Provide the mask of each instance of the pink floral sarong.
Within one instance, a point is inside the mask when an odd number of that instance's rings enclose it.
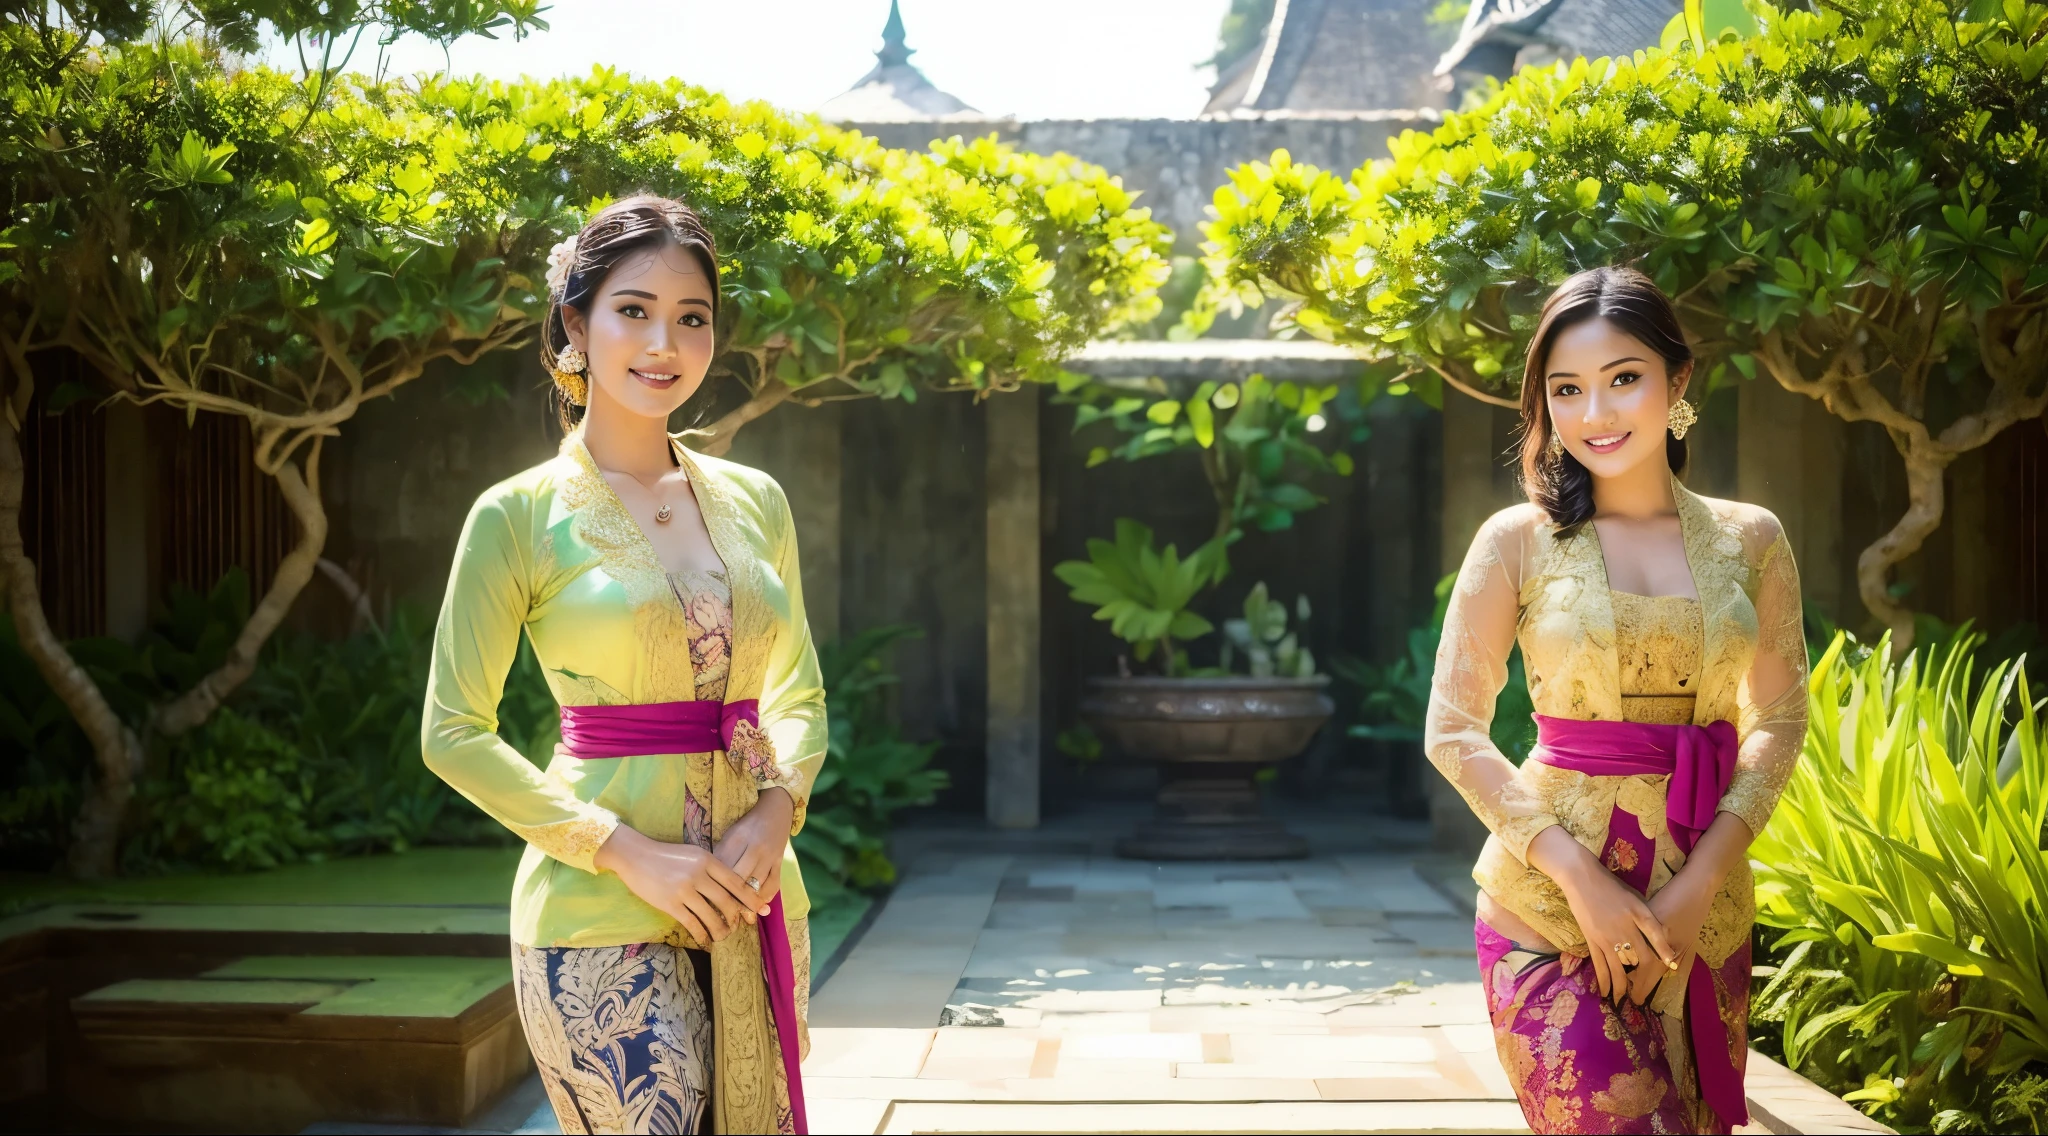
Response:
[[[1742,1089],[1748,1014],[1750,949],[1745,943],[1716,968],[1696,957],[1688,974],[1684,1019],[1626,1001],[1617,1006],[1600,998],[1594,970],[1587,959],[1521,947],[1481,920],[1475,924],[1475,944],[1498,1051],[1531,1128],[1538,1133],[1727,1133],[1748,1119]],[[1710,822],[1733,765],[1733,729],[1723,722],[1707,727],[1571,721],[1537,716],[1540,746],[1536,760],[1596,775],[1670,774],[1666,823],[1680,849],[1688,851]],[[1638,894],[1648,894],[1657,847],[1633,814],[1616,807],[1599,861]],[[1721,1052],[1698,1051],[1706,1044]]]

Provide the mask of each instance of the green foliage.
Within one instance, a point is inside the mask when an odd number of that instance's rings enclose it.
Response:
[[[1220,670],[1231,671],[1238,652],[1244,654],[1249,673],[1254,676],[1304,678],[1316,675],[1315,661],[1311,652],[1288,627],[1288,612],[1284,605],[1270,598],[1265,583],[1261,581],[1248,593],[1243,606],[1244,616],[1225,621]],[[1297,597],[1295,616],[1305,628],[1312,615],[1307,595]]]
[[[276,71],[237,66],[209,45],[175,42],[86,49],[53,77],[14,68],[0,76],[0,163],[9,210],[0,238],[0,322],[9,337],[13,378],[33,381],[25,351],[55,345],[78,351],[117,389],[135,398],[245,417],[256,435],[258,466],[270,474],[351,417],[362,401],[387,394],[440,357],[465,361],[517,339],[530,321],[534,298],[512,266],[543,256],[549,230],[484,205],[508,199],[507,182],[544,177],[533,154],[499,162],[455,160],[468,140],[405,108],[400,86],[346,85],[318,96]]]
[[[1113,176],[1064,155],[1033,156],[989,139],[938,142],[926,153],[891,150],[864,136],[671,81],[641,81],[602,69],[582,78],[510,83],[431,77],[416,83],[343,76],[317,105],[298,82],[262,68],[240,68],[199,44],[89,50],[52,80],[10,73],[0,118],[10,212],[0,239],[0,286],[10,298],[5,330],[28,347],[58,343],[83,352],[120,388],[192,409],[244,413],[265,443],[291,451],[445,355],[466,361],[529,334],[542,309],[544,251],[615,194],[639,187],[687,199],[703,212],[729,262],[719,368],[768,398],[834,381],[839,392],[913,398],[918,387],[985,390],[1055,377],[1058,360],[1088,340],[1156,314],[1170,236]]]
[[[1183,560],[1172,543],[1163,550],[1155,548],[1152,529],[1130,518],[1117,520],[1115,541],[1088,540],[1089,561],[1066,561],[1054,566],[1054,575],[1069,586],[1071,599],[1097,607],[1093,618],[1110,623],[1112,634],[1130,644],[1136,660],[1146,662],[1158,650],[1163,674],[1184,675],[1191,669],[1185,651],[1176,644],[1208,634],[1215,626],[1188,606],[1199,592],[1222,579],[1227,570],[1226,537],[1209,540]]]
[[[1332,664],[1336,674],[1362,691],[1355,724],[1348,728],[1348,736],[1419,745],[1423,738],[1437,652],[1456,572],[1443,577],[1435,586],[1436,604],[1430,623],[1408,631],[1405,654],[1381,668],[1350,656],[1339,656]],[[1534,710],[1518,645],[1509,654],[1507,681],[1496,699],[1490,730],[1492,742],[1513,764],[1521,765],[1535,744]]]
[[[1088,459],[1090,468],[1112,460],[1137,461],[1183,452],[1197,453],[1218,510],[1217,534],[1230,537],[1248,526],[1265,532],[1292,528],[1295,516],[1324,502],[1303,484],[1320,475],[1349,476],[1355,465],[1345,446],[1365,441],[1371,432],[1363,420],[1365,408],[1386,389],[1375,372],[1352,384],[1307,386],[1288,381],[1275,384],[1256,373],[1242,383],[1203,382],[1180,398],[1163,380],[1068,382],[1059,399],[1077,405],[1074,430],[1121,434],[1119,444],[1092,446]]]
[[[56,861],[68,839],[68,827],[79,802],[83,771],[92,763],[88,740],[18,644],[12,616],[0,612],[0,772],[0,868],[43,869]]]
[[[1907,1129],[2037,1131],[2045,1116],[2039,1074],[2048,1068],[2048,855],[2042,848],[2048,818],[2048,738],[2023,663],[1998,664],[1979,677],[1973,660],[1980,638],[1965,631],[1891,665],[1888,640],[1865,652],[1838,634],[1813,669],[1806,745],[1772,822],[1753,847],[1760,925],[1782,932],[1768,942],[1775,966],[1761,967],[1756,1020],[1777,1025],[1786,1062],[1887,1122]]]
[[[821,672],[827,693],[830,751],[811,794],[805,826],[793,843],[806,869],[806,884],[817,900],[835,885],[869,888],[893,883],[897,871],[887,855],[886,837],[895,814],[905,807],[930,805],[950,781],[946,772],[929,768],[938,744],[905,742],[895,721],[890,696],[900,677],[888,670],[883,657],[897,641],[923,635],[915,625],[893,625],[869,629],[845,641],[828,642],[819,648]]]
[[[1309,334],[1382,348],[1482,385],[1508,381],[1549,287],[1579,268],[1634,259],[1684,302],[1684,317],[1713,359],[1746,354],[1772,329],[1799,326],[1833,344],[1869,320],[1885,327],[1932,317],[1930,332],[1878,348],[1872,362],[1978,337],[1972,323],[1997,306],[2037,306],[2048,283],[2048,213],[2041,192],[2048,179],[2048,87],[2037,82],[2048,8],[2015,2],[1964,18],[1935,0],[1864,0],[1815,12],[1758,8],[1759,37],[1718,40],[1705,55],[1674,49],[1521,71],[1475,111],[1452,115],[1433,133],[1407,132],[1391,143],[1391,157],[1360,168],[1348,183],[1280,153],[1237,170],[1215,198],[1208,307],[1280,296],[1298,304],[1294,321]],[[2018,328],[1980,329],[2005,344]]]
[[[445,161],[507,161],[538,153],[541,163],[510,202],[483,203],[516,216],[535,215],[564,232],[628,186],[676,196],[698,208],[717,237],[727,266],[719,371],[741,379],[753,394],[779,399],[794,391],[915,398],[918,388],[983,389],[1054,377],[1057,360],[1099,334],[1155,315],[1171,236],[1105,171],[1063,155],[1041,157],[986,139],[941,141],[922,153],[889,149],[863,135],[672,81],[643,81],[600,69],[585,77],[520,83],[441,79],[426,82],[413,102],[421,116],[464,143],[445,145]]]
[[[328,66],[346,66],[346,57],[334,61],[333,50],[340,45],[350,54],[367,30],[376,29],[376,41],[387,44],[409,33],[444,45],[472,33],[492,38],[507,29],[516,38],[547,27],[539,0],[268,0],[177,0],[163,5],[130,0],[7,0],[0,2],[0,23],[22,33],[8,38],[4,60],[10,66],[31,66],[54,71],[93,43],[118,44],[142,39],[151,31],[203,25],[205,33],[237,53],[252,54],[260,50],[265,29],[279,39],[316,50],[323,66],[308,77],[317,84]]]
[[[426,844],[502,843],[508,839],[498,826],[433,775],[419,760],[420,692],[425,687],[432,632],[431,618],[401,607],[386,624],[337,641],[302,633],[284,633],[267,645],[261,666],[225,707],[200,727],[167,745],[141,789],[141,830],[123,851],[130,868],[194,867],[265,868],[300,859],[405,849]],[[529,705],[542,698],[552,720],[554,703],[530,658],[510,678],[501,728],[516,746],[535,732]],[[231,614],[203,626],[204,639],[234,632],[240,621]]]
[[[1563,276],[1591,266],[1633,262],[1675,296],[1707,389],[1759,376],[1820,400],[1843,419],[1882,423],[1902,456],[1915,501],[1934,499],[1943,468],[2015,422],[2041,417],[2048,395],[2048,6],[2019,0],[1850,0],[1822,5],[1752,6],[1753,37],[1731,28],[1698,48],[1728,6],[1695,4],[1658,49],[1525,70],[1430,133],[1403,132],[1383,158],[1343,178],[1293,162],[1285,151],[1238,169],[1216,193],[1206,248],[1210,281],[1180,330],[1193,334],[1222,312],[1278,298],[1289,306],[1274,322],[1419,368],[1488,398],[1513,393],[1541,304]],[[1913,616],[1888,589],[1887,572],[1940,521],[1922,510],[1867,549],[1858,587],[1867,607],[1904,639]]]

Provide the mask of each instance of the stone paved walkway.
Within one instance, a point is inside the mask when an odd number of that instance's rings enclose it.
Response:
[[[1522,1131],[1521,1117],[1492,1051],[1472,962],[1470,915],[1413,870],[1414,829],[1388,822],[1380,839],[1365,832],[1319,834],[1324,855],[1289,863],[1154,864],[1113,859],[1101,845],[1118,828],[1116,814],[1076,819],[1000,850],[999,838],[906,840],[913,861],[886,910],[812,1004],[813,1052],[805,1071],[814,1127],[820,1131]]]
[[[1471,948],[1470,885],[1454,867],[1421,851],[1425,829],[1387,819],[1310,813],[1291,820],[1315,845],[1312,859],[1281,863],[1153,864],[1112,858],[1107,844],[1130,816],[1104,809],[1011,837],[968,828],[911,830],[897,844],[905,876],[874,924],[812,1001],[812,1053],[804,1068],[813,1132],[1526,1132],[1492,1045]],[[1880,1131],[1857,1114],[1759,1058],[1749,1081],[1758,1121],[1745,1131]]]

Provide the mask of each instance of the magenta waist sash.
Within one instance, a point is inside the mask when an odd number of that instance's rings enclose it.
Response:
[[[700,700],[624,706],[564,706],[560,708],[562,742],[559,751],[582,760],[663,754],[695,754],[730,748],[735,727],[742,722],[758,727],[758,700],[750,699],[726,703]],[[808,1134],[807,1114],[801,1080],[793,958],[780,894],[770,900],[770,914],[759,923],[762,961],[770,1006],[782,1059],[796,1133]]]
[[[1718,804],[1732,781],[1738,750],[1737,730],[1725,719],[1706,726],[1561,719],[1537,714],[1539,752],[1534,759],[1553,766],[1595,776],[1669,775],[1666,802],[1666,826],[1680,850],[1689,854],[1718,811]],[[1703,1100],[1732,1128],[1749,1122],[1741,1076],[1735,1068],[1708,966],[1696,958],[1687,979],[1686,999],[1688,1027]]]
[[[758,727],[758,700],[750,699],[726,703],[701,700],[618,706],[561,706],[562,751],[583,760],[662,754],[704,753],[728,748],[736,726],[742,721]]]

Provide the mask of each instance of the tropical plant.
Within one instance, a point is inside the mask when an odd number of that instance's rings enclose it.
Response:
[[[2020,0],[1834,0],[1826,4],[1752,5],[1755,35],[1706,37],[1696,4],[1656,48],[1624,58],[1573,61],[1521,71],[1470,112],[1449,115],[1432,133],[1405,132],[1348,181],[1290,160],[1285,151],[1233,171],[1206,232],[1210,284],[1185,321],[1191,332],[1219,312],[1278,297],[1289,305],[1282,323],[1415,368],[1478,399],[1505,405],[1541,301],[1564,275],[1594,265],[1633,261],[1672,293],[1703,361],[1706,388],[1756,376],[1822,401],[1839,418],[1882,424],[1904,462],[1910,499],[1904,514],[1857,559],[1860,597],[1902,648],[1912,644],[1913,616],[1888,576],[1941,522],[1943,470],[1958,457],[2048,408],[2048,193],[2048,7]]]
[[[1227,571],[1226,537],[1211,538],[1184,559],[1173,544],[1157,549],[1152,529],[1130,518],[1118,518],[1115,542],[1093,539],[1087,541],[1088,561],[1065,561],[1053,567],[1054,575],[1069,586],[1071,599],[1097,607],[1092,618],[1109,623],[1112,634],[1131,645],[1133,656],[1142,664],[1158,653],[1161,673],[1184,677],[1193,669],[1182,643],[1210,633],[1215,625],[1188,606],[1202,590],[1220,581]]]
[[[1434,588],[1436,603],[1430,622],[1407,632],[1404,655],[1381,667],[1350,656],[1338,656],[1332,664],[1336,675],[1360,689],[1357,720],[1346,732],[1353,737],[1419,745],[1423,740],[1438,648],[1456,572],[1442,577]],[[1536,731],[1532,716],[1534,710],[1518,645],[1510,651],[1506,682],[1497,697],[1489,734],[1494,744],[1513,764],[1520,765],[1535,745]]]
[[[1243,605],[1243,617],[1226,620],[1223,626],[1224,638],[1219,666],[1225,673],[1232,669],[1239,653],[1243,654],[1249,673],[1254,676],[1304,678],[1316,675],[1314,655],[1300,640],[1299,633],[1288,629],[1288,612],[1284,604],[1270,598],[1265,582],[1259,581],[1248,593]],[[1305,629],[1311,617],[1311,606],[1306,595],[1297,596],[1295,616]]]
[[[1086,464],[1091,468],[1115,459],[1134,462],[1191,451],[1197,455],[1217,509],[1215,536],[1228,538],[1248,527],[1266,532],[1292,528],[1295,516],[1325,502],[1304,484],[1321,475],[1350,476],[1355,464],[1346,449],[1371,437],[1364,410],[1385,391],[1383,368],[1370,368],[1356,383],[1308,385],[1285,381],[1276,384],[1255,373],[1243,383],[1204,381],[1178,396],[1163,379],[1085,381],[1078,374],[1064,380],[1060,400],[1076,404],[1074,433],[1113,431],[1123,437],[1116,445],[1092,445]]]
[[[1973,663],[1980,638],[1966,631],[1951,642],[1914,651],[1895,664],[1888,640],[1867,651],[1838,633],[1813,669],[1806,745],[1772,821],[1753,847],[1759,917],[1771,965],[1759,967],[1756,1021],[1778,1026],[1775,1042],[1787,1063],[1893,1125],[1911,1129],[2037,1131],[2047,1118],[2039,1078],[2048,1068],[2048,852],[2042,851],[2048,811],[2048,735],[2023,662],[1998,664],[1979,677]]]
[[[815,894],[836,884],[868,889],[894,882],[896,870],[887,853],[887,837],[894,814],[907,807],[929,805],[950,782],[947,772],[929,768],[938,744],[904,741],[895,719],[891,695],[900,678],[886,667],[885,654],[900,640],[923,635],[914,625],[892,625],[870,629],[843,641],[826,642],[818,650],[826,696],[831,749],[811,792],[805,826],[793,843],[806,869],[806,884]]]

